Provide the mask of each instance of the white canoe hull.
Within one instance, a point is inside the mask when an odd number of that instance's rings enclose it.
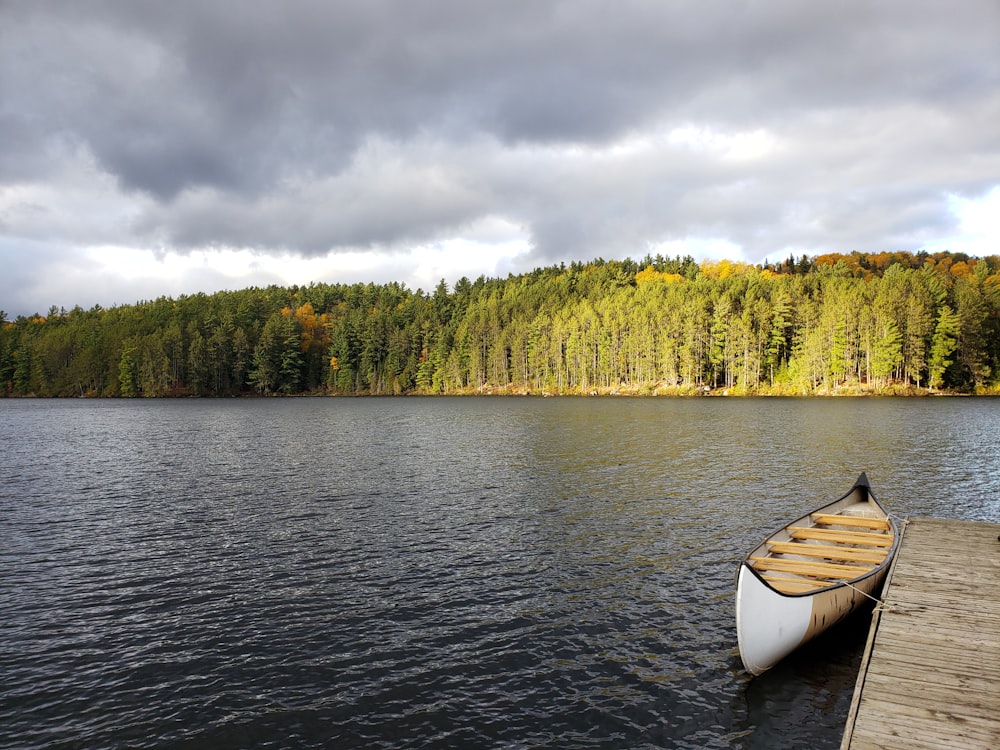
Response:
[[[874,596],[880,588],[887,572],[884,568],[876,574],[849,586],[845,585],[808,595],[789,596],[776,591],[755,575],[744,563],[739,572],[736,612],[740,656],[747,671],[755,675],[761,674],[774,666],[785,657],[846,617],[866,602],[866,595]]]
[[[747,671],[756,676],[767,671],[789,654],[843,619],[879,593],[898,543],[895,526],[870,492],[866,477],[862,474],[855,486],[842,498],[779,529],[754,550],[740,566],[737,578],[736,621],[740,656]],[[854,577],[845,574],[840,581],[815,575],[834,565],[865,565],[855,561],[822,559],[820,552],[850,556],[875,554],[874,550],[859,542],[845,542],[844,538],[860,538],[871,536],[836,524],[817,534],[808,533],[821,527],[812,524],[817,514],[842,514],[859,519],[881,519],[886,526],[878,543],[884,558],[879,564],[872,563]],[[843,537],[835,541],[800,537],[805,529],[805,536]],[[798,565],[805,572],[793,572]]]

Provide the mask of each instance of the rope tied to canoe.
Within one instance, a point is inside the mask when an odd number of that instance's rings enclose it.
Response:
[[[909,521],[907,516],[900,516],[891,513],[887,513],[887,519],[893,520],[898,524],[900,532],[908,525]]]
[[[844,584],[859,593],[876,603],[874,609],[881,612],[903,613],[898,607],[889,606],[883,598],[876,597],[864,591],[847,581],[844,581]],[[891,514],[887,514],[887,518],[890,518],[898,524],[898,530],[901,535],[909,521],[908,517],[902,517]]]
[[[874,596],[864,591],[848,581],[843,581],[843,584],[876,603],[874,609],[875,609],[881,612],[897,612],[900,611],[886,604],[885,600]]]

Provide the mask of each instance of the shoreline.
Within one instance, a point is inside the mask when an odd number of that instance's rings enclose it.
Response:
[[[325,390],[267,394],[248,392],[227,396],[196,395],[183,392],[156,396],[137,395],[133,397],[86,394],[70,396],[41,396],[34,394],[3,394],[0,399],[16,399],[163,400],[208,399],[213,400],[295,398],[436,398],[459,397],[538,398],[637,398],[670,399],[719,398],[746,399],[786,399],[929,398],[987,398],[1000,396],[1000,388],[981,388],[974,392],[897,386],[877,389],[854,386],[830,389],[819,389],[808,392],[777,388],[746,391],[735,388],[697,388],[660,386],[572,389],[531,389],[508,387],[469,388],[443,393],[426,392],[417,390],[397,393],[335,392]]]

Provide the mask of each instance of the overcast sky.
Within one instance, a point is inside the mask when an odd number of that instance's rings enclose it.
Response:
[[[58,307],[128,304],[143,299],[278,283],[398,281],[427,290],[462,277],[503,276],[562,261],[687,254],[752,262],[827,252],[952,249],[977,255],[1000,254],[1000,0],[843,0],[819,2],[796,0],[416,0],[106,0],[0,0],[0,307],[10,317]]]

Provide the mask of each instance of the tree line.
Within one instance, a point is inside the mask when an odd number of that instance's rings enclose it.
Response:
[[[159,299],[111,308],[56,310],[10,320],[0,311],[0,392],[8,396],[91,396],[114,397],[221,396],[317,393],[370,395],[485,393],[566,394],[686,394],[720,391],[737,394],[908,393],[932,388],[961,392],[996,392],[1000,378],[1000,257],[942,253],[827,254],[758,265],[663,256],[553,266],[506,278],[461,279],[450,290],[443,280],[433,292],[412,291],[400,283],[269,287]]]

